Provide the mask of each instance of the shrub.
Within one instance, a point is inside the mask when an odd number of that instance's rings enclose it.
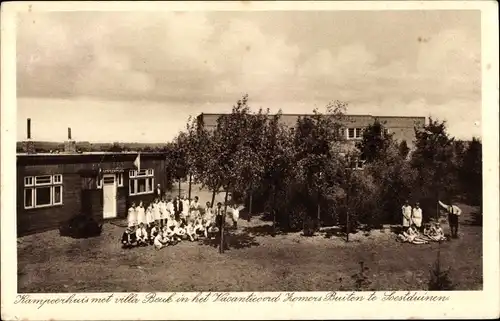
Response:
[[[86,238],[98,236],[102,233],[102,224],[100,224],[91,216],[83,214],[78,214],[66,222],[61,225],[59,229],[60,233],[60,236],[66,236],[74,238]]]

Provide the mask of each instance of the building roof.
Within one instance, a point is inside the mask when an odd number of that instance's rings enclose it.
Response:
[[[380,115],[358,114],[346,114],[343,116],[356,117],[362,117],[383,118],[396,118],[421,119],[425,119],[425,116],[396,116],[392,115],[390,116]],[[312,113],[305,113],[301,114],[295,113],[282,113],[281,116],[312,116],[316,115]],[[229,115],[232,113],[202,113],[197,116],[205,116],[203,115],[214,116]],[[275,116],[279,114],[277,114],[270,114],[267,116]],[[327,115],[334,115],[332,114],[324,114]]]
[[[52,153],[35,153],[31,154],[23,153],[17,153],[16,157],[18,164],[43,164],[50,163],[54,164],[75,163],[90,163],[94,162],[99,163],[103,162],[124,161],[134,161],[139,153],[137,152],[88,152],[84,153],[58,153],[60,154]],[[155,159],[157,160],[166,159],[166,154],[159,152],[141,152],[141,158],[148,159]]]

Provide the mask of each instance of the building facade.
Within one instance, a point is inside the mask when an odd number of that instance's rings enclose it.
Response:
[[[66,153],[62,154],[48,154],[22,153],[17,155],[17,232],[19,236],[57,228],[63,223],[77,214],[84,214],[93,216],[98,221],[127,217],[127,209],[132,203],[141,201],[150,202],[155,198],[155,188],[159,183],[164,189],[166,174],[165,176],[166,159],[163,153],[140,153],[140,169],[133,163],[137,160],[138,153]]]
[[[365,128],[374,123],[378,120],[397,141],[406,141],[410,149],[413,145],[415,137],[414,127],[420,128],[425,125],[425,117],[412,117],[390,116],[355,115],[345,115],[342,122],[345,129],[344,132],[347,142],[354,142],[361,139],[364,128]],[[208,114],[202,113],[197,118],[199,126],[203,126],[205,128],[215,128],[217,125],[217,119],[225,114]],[[281,114],[280,122],[288,127],[295,127],[298,117],[311,116],[313,115],[301,114]],[[274,115],[270,115],[272,118]]]

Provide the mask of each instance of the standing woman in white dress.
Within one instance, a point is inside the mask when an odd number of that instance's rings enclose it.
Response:
[[[183,201],[182,199],[183,205],[183,209],[182,213],[183,217],[185,223],[187,223],[188,215],[189,217],[190,206],[189,201],[186,196],[187,195],[183,195]]]
[[[164,198],[163,197],[159,203],[160,219],[160,227],[163,227],[165,224],[165,220],[167,219],[167,215],[166,202]]]
[[[423,220],[422,210],[419,206],[419,202],[416,202],[414,209],[413,207],[412,216],[412,222],[420,231],[422,224],[422,218]]]
[[[137,226],[137,216],[135,202],[133,202],[131,206],[128,210],[128,214],[127,219],[128,223],[128,227],[133,227]]]
[[[148,208],[146,210],[146,222],[147,224],[150,229],[152,228],[155,221],[152,204],[149,204]]]
[[[160,211],[159,200],[156,198],[153,203],[153,213],[155,220],[157,226],[160,227],[161,216]]]
[[[147,224],[145,210],[143,206],[143,202],[141,200],[139,204],[140,205],[136,208],[137,214],[137,221],[139,226],[142,223],[145,227]]]
[[[408,199],[402,207],[403,223],[403,230],[407,231],[406,230],[410,227],[411,218],[412,214],[412,208],[409,204]]]

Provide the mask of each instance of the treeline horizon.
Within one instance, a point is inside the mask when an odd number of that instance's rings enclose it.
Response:
[[[150,143],[128,142],[112,142],[104,143],[106,142],[93,143],[86,141],[76,141],[76,149],[80,152],[125,152],[129,151],[146,152],[164,152],[170,143]],[[35,145],[35,152],[39,153],[58,152],[56,151],[62,152],[64,149],[64,142],[40,141],[33,141]],[[23,152],[23,141],[18,141],[16,144],[16,152]]]

